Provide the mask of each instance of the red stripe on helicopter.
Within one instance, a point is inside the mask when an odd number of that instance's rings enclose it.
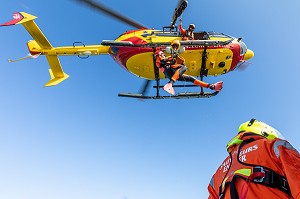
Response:
[[[109,52],[110,54],[116,62],[117,62],[123,67],[127,70],[126,64],[129,58],[130,58],[135,55],[142,53],[148,52],[152,52],[152,49],[150,48],[129,47],[128,47],[112,47]],[[122,41],[129,41],[133,43],[134,44],[147,44],[147,42],[138,37],[133,37],[129,38]]]
[[[236,67],[238,63],[242,58],[242,56],[240,54],[240,45],[235,43],[232,43],[227,47],[232,51],[233,55],[231,66],[229,70],[229,71],[233,71]]]

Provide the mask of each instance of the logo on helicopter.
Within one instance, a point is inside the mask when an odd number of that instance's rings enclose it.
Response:
[[[14,15],[13,13],[13,19],[21,19],[22,17],[19,13],[15,13]]]

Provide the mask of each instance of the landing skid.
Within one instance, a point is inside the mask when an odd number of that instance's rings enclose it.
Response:
[[[212,93],[208,92],[192,92],[178,93],[177,95],[171,96],[172,95],[164,96],[159,95],[157,96],[146,96],[141,94],[125,93],[119,93],[118,96],[120,97],[124,97],[142,99],[183,99],[200,98],[209,98],[215,96],[220,92],[217,91]]]

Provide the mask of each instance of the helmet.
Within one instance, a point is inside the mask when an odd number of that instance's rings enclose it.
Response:
[[[195,25],[194,24],[190,24],[189,27],[189,29],[193,29],[194,30],[195,29]]]
[[[175,40],[171,42],[171,48],[174,50],[178,50],[180,48],[180,44],[179,40]]]
[[[240,125],[239,130],[238,128],[238,133],[247,132],[251,132],[262,136],[268,139],[272,140],[278,138],[284,139],[283,138],[283,137],[279,131],[278,131],[274,128],[263,122],[259,121],[255,119],[251,119],[251,120],[244,123]]]
[[[155,52],[155,56],[160,56],[164,55],[163,51],[160,50],[156,50]]]
[[[259,121],[255,119],[251,119],[251,120],[241,124],[238,130],[238,135],[233,138],[227,145],[227,151],[231,146],[240,144],[240,143],[244,140],[240,139],[243,133],[251,133],[259,135],[267,139],[272,140],[279,138],[284,139],[284,138],[279,131],[278,131],[274,128],[263,122]]]

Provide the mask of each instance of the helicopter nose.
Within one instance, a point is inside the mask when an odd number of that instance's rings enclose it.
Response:
[[[252,58],[254,56],[254,52],[252,50],[248,49],[247,50],[244,56],[244,60],[248,60]]]

